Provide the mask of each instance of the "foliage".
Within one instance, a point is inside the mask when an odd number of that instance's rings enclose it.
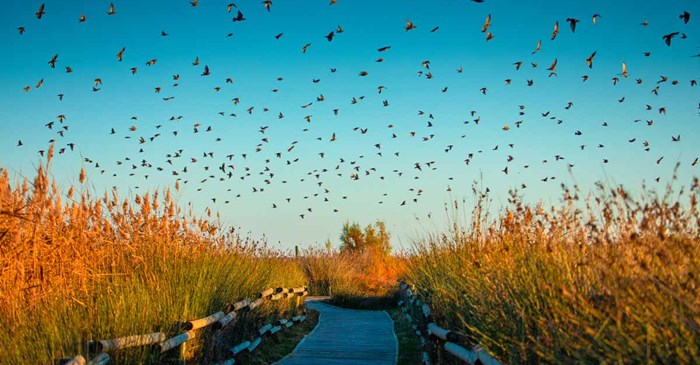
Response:
[[[48,170],[53,150],[51,148],[46,166],[40,166],[32,183],[26,180],[13,185],[6,170],[0,169],[0,312],[0,326],[5,332],[0,338],[0,364],[21,363],[50,363],[55,360],[85,353],[87,341],[161,331],[170,336],[178,332],[177,322],[206,316],[220,310],[228,303],[245,298],[270,285],[299,286],[304,284],[305,278],[297,263],[268,250],[263,244],[239,237],[234,231],[222,232],[218,223],[182,214],[168,189],[162,198],[158,191],[122,200],[114,190],[97,199],[83,186],[85,175],[81,171],[79,187],[72,187],[64,196],[49,177]],[[116,363],[144,363],[153,359],[151,350],[140,348],[110,353]],[[214,355],[201,344],[209,340],[199,337],[188,348],[187,357],[196,363]],[[273,317],[287,308],[270,307],[261,313]]]
[[[343,225],[342,232],[340,236],[341,244],[341,252],[359,252],[374,251],[383,255],[387,255],[391,252],[390,235],[385,226],[383,221],[379,220],[373,225],[371,224],[365,227],[364,232],[357,221],[352,223],[347,222]]]
[[[406,257],[390,254],[390,236],[383,222],[379,221],[373,225],[368,225],[363,231],[358,223],[345,223],[342,229],[341,238],[342,244],[340,250],[334,251],[327,241],[325,249],[310,249],[305,252],[302,259],[302,265],[309,280],[311,294],[332,296],[334,304],[356,307],[387,307],[386,303],[392,303],[392,293],[395,289],[396,280],[404,270],[406,263]]]
[[[429,303],[438,322],[465,335],[473,343],[482,343],[493,355],[511,364],[540,363],[700,363],[700,218],[697,205],[700,189],[696,178],[691,187],[677,194],[669,187],[663,197],[645,189],[645,193],[635,199],[621,187],[609,189],[600,183],[597,192],[581,200],[578,191],[564,190],[563,206],[547,210],[540,204],[535,206],[525,205],[513,192],[508,209],[494,219],[489,218],[484,209],[486,197],[478,199],[471,224],[460,224],[456,217],[454,227],[449,233],[429,235],[418,247],[406,278],[416,285],[420,296]]]

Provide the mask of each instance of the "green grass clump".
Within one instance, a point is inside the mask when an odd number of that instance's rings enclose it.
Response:
[[[420,244],[407,273],[407,280],[416,285],[419,295],[429,303],[438,323],[464,335],[472,344],[481,343],[496,357],[510,364],[559,363],[654,363],[683,364],[700,363],[700,218],[697,207],[699,190],[697,178],[689,189],[675,194],[670,187],[662,198],[647,190],[639,197],[633,198],[622,188],[607,189],[602,184],[588,199],[579,199],[578,192],[566,190],[561,207],[546,210],[540,205],[525,205],[513,192],[509,207],[495,219],[487,217],[484,198],[478,199],[471,224],[455,224],[450,233],[430,235]]]
[[[47,364],[59,359],[87,353],[86,342],[159,331],[171,336],[179,333],[181,322],[206,316],[223,309],[226,304],[250,297],[268,286],[302,286],[307,280],[298,263],[269,250],[262,244],[242,238],[233,231],[222,232],[219,224],[207,218],[201,219],[182,213],[167,190],[162,198],[158,192],[120,199],[115,191],[94,198],[87,189],[76,193],[86,178],[81,170],[80,184],[62,195],[47,173],[48,167],[40,166],[33,182],[25,181],[13,185],[6,170],[0,169],[0,326],[4,330],[0,340],[0,364],[32,363]],[[225,348],[234,343],[216,343],[220,338],[204,330],[188,347],[183,357],[193,364],[220,356],[216,348]],[[259,322],[293,311],[297,300],[276,304],[266,304],[257,315],[245,315],[240,318],[251,323],[238,323],[244,328],[253,328]],[[113,363],[151,363],[164,357],[157,358],[151,347],[112,351]],[[226,336],[227,340],[237,340],[236,336]]]

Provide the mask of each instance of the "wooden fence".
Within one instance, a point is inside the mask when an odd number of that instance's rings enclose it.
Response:
[[[477,365],[481,364],[486,365],[504,365],[492,357],[481,345],[469,346],[469,342],[461,335],[448,329],[442,327],[435,323],[429,305],[421,301],[415,293],[415,288],[399,280],[400,297],[399,302],[399,306],[411,324],[416,334],[420,338],[422,350],[422,362],[427,365],[431,364],[431,359],[430,354],[433,346],[442,347],[446,352],[465,363]]]
[[[223,310],[202,318],[187,321],[181,327],[183,332],[168,339],[163,332],[160,332],[87,342],[88,353],[97,354],[89,360],[81,355],[59,361],[63,365],[106,365],[110,360],[109,352],[137,346],[153,346],[155,351],[164,354],[178,347],[183,348],[185,343],[195,338],[199,329],[210,327],[217,331],[221,331],[239,317],[239,312],[245,309],[251,311],[261,306],[266,301],[276,301],[288,298],[298,298],[308,296],[308,291],[307,287],[287,288],[267,288],[259,293],[255,299],[246,299],[227,305]],[[218,364],[225,365],[235,364],[235,358],[244,353],[251,353],[261,344],[264,339],[296,324],[306,320],[305,311],[288,319],[280,319],[272,323],[268,323],[258,329],[250,338],[229,348],[229,358]]]

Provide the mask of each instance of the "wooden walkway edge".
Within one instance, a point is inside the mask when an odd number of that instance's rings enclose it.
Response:
[[[396,365],[398,355],[398,340],[394,331],[394,324],[387,312],[343,309],[309,298],[305,306],[320,311],[319,321],[317,325],[297,346],[293,352],[275,364],[282,365],[314,365],[318,364],[341,365]]]

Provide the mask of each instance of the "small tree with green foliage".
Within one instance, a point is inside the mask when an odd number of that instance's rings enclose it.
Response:
[[[374,251],[387,256],[391,251],[390,236],[383,221],[379,220],[374,225],[370,224],[363,231],[360,225],[356,222],[350,223],[348,222],[344,223],[340,238],[341,242],[341,252],[361,252]]]

